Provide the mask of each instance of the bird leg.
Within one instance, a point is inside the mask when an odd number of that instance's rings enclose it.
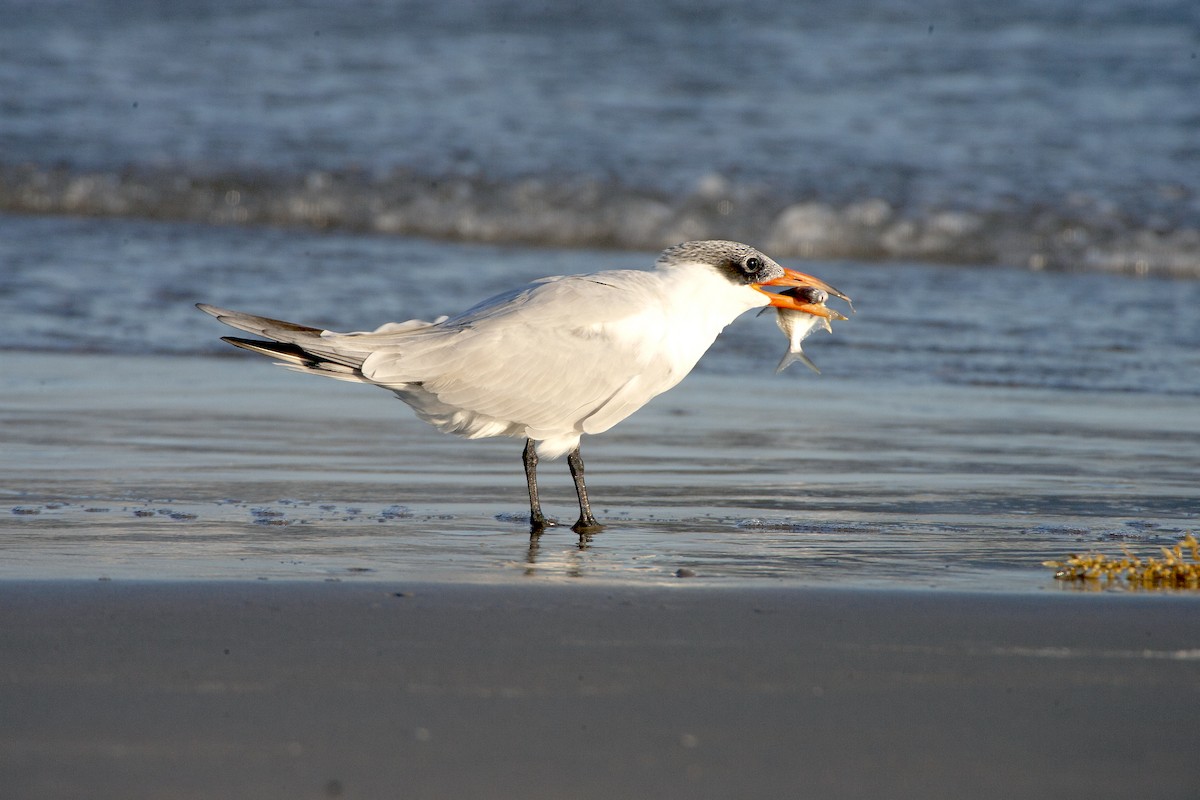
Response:
[[[531,534],[539,534],[547,527],[556,524],[551,520],[547,520],[544,516],[540,504],[536,475],[538,460],[533,439],[527,439],[526,445],[524,449],[523,458],[530,502],[530,524]]]
[[[581,457],[579,445],[568,454],[567,459],[571,474],[575,484],[580,508],[580,516],[578,521],[572,526],[572,530],[582,535],[598,531],[603,527],[593,517],[588,498],[584,478],[584,465]]]

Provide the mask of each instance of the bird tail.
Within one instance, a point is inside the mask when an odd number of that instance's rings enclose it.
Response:
[[[336,335],[330,336],[330,332],[285,321],[220,308],[206,304],[197,304],[197,308],[229,326],[264,337],[266,340],[222,336],[222,340],[234,346],[274,358],[280,365],[296,370],[349,381],[365,381],[360,369],[371,349],[346,346],[348,337]]]

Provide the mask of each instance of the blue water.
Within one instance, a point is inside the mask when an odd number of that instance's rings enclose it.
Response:
[[[86,218],[0,216],[0,336],[10,349],[137,354],[224,354],[229,350],[216,337],[226,332],[193,307],[202,301],[340,330],[371,329],[384,322],[456,313],[487,297],[540,276],[650,266],[655,254],[575,249],[506,247],[387,236]],[[998,268],[976,269],[909,263],[881,264],[841,261],[805,267],[852,294],[858,312],[830,334],[814,333],[805,348],[829,379],[860,378],[896,385],[940,384],[1200,396],[1200,282]],[[772,316],[745,315],[721,335],[698,369],[727,374],[771,372],[786,346]],[[780,379],[804,382],[816,377],[796,366]]]
[[[1061,269],[1200,275],[1200,7],[1188,0],[869,2],[626,3],[422,2],[266,3],[241,0],[177,3],[5,0],[0,9],[0,209],[342,227],[470,240],[653,250],[682,239],[715,236],[753,240],[780,255],[1004,264]]]

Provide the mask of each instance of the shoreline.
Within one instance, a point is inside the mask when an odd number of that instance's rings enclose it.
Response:
[[[673,583],[680,568],[696,574],[690,581],[723,585],[760,582],[794,585],[1055,591],[1051,571],[1040,564],[1075,552],[1132,550],[1153,555],[1195,528],[1200,491],[1190,479],[1199,430],[1190,397],[888,385],[887,413],[880,413],[879,385],[847,380],[798,384],[747,375],[736,380],[765,419],[785,419],[801,410],[804,431],[780,448],[778,431],[727,414],[730,376],[697,374],[610,433],[588,443],[589,489],[606,529],[585,543],[562,527],[530,541],[519,442],[464,441],[437,434],[383,392],[291,374],[256,361],[198,357],[128,357],[12,353],[7,356],[13,379],[0,404],[9,438],[0,456],[0,528],[6,538],[0,580],[35,578],[305,579],[452,580],[507,583],[533,580],[645,584]],[[542,469],[547,513],[564,518],[573,514],[574,493],[564,463]]]

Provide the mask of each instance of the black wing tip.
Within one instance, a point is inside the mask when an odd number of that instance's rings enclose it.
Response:
[[[273,356],[297,358],[315,363],[318,359],[297,345],[280,342],[232,337],[221,337],[221,341],[225,342],[236,347],[267,355]]]

